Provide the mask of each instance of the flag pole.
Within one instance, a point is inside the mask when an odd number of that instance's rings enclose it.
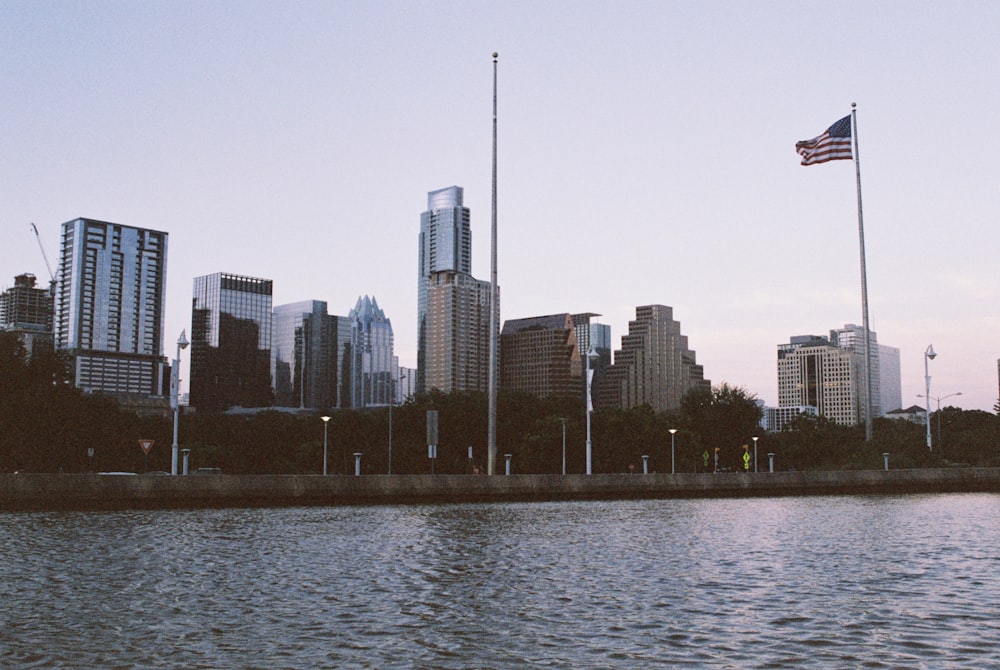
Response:
[[[497,281],[497,63],[498,53],[493,52],[493,100],[492,153],[492,201],[491,224],[491,271],[490,294],[490,317],[488,391],[488,450],[487,475],[494,475],[496,470],[497,448],[496,434],[497,428],[497,391],[498,363],[497,358],[499,326],[499,299]]]
[[[860,261],[864,340],[864,364],[866,388],[865,409],[865,419],[866,441],[872,441],[872,388],[871,349],[866,266],[860,169],[859,143],[858,138],[856,112],[856,103],[852,102],[852,135],[854,143],[854,149],[853,153],[856,170],[857,198],[860,256]]]

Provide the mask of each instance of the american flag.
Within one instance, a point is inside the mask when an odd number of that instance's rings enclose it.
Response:
[[[796,142],[796,150],[802,157],[801,165],[807,166],[834,160],[849,160],[853,158],[851,137],[852,139],[851,116],[846,116],[833,124],[822,134],[812,139]]]

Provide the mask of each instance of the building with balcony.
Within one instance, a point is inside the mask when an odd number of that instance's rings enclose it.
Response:
[[[75,385],[86,392],[126,396],[166,398],[170,372],[162,352],[168,235],[164,232],[84,218],[78,218],[62,224],[61,251],[55,307],[55,345],[69,354],[73,360]]]

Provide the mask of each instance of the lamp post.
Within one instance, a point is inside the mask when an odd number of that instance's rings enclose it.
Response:
[[[677,431],[677,429],[673,428],[668,430],[671,435],[671,475],[675,474],[675,434]]]
[[[566,476],[566,430],[567,418],[561,418],[562,426],[562,474]]]
[[[393,427],[393,408],[396,392],[395,388],[391,388],[389,396],[389,420],[388,425],[389,429],[388,442],[388,474],[392,475],[392,449]],[[407,377],[405,373],[401,373],[398,378],[400,382]]]
[[[327,474],[327,463],[328,461],[327,456],[328,434],[328,423],[331,418],[330,416],[326,415],[320,417],[324,424],[323,454],[323,462],[322,473],[325,477]]]
[[[932,450],[932,441],[930,423],[930,382],[931,378],[929,374],[929,360],[933,360],[937,355],[933,349],[932,344],[927,347],[924,354],[925,372],[926,413],[925,417],[926,429],[926,443],[929,450]]]
[[[599,356],[592,346],[586,354],[586,475],[592,475],[592,451],[591,428],[591,414],[593,410],[592,395],[592,379],[594,371],[591,366],[591,360],[596,361]]]
[[[962,391],[939,397],[927,397],[928,400],[935,400],[937,404],[937,435],[939,450],[940,450],[942,442],[941,441],[941,401],[950,397],[962,395]],[[920,394],[919,393],[917,397],[926,397]]]
[[[754,443],[754,473],[758,472],[757,457],[757,444],[759,437],[757,436],[753,436],[752,439]]]
[[[181,350],[187,348],[189,343],[186,337],[186,328],[180,335],[177,341],[177,350],[176,357],[172,363],[171,378],[171,406],[173,410],[173,438],[171,452],[171,475],[178,475],[178,455],[179,451],[178,438],[179,408],[180,356]]]

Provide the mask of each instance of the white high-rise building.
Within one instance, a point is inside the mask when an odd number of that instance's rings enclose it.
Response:
[[[824,337],[807,335],[792,337],[789,343],[778,345],[778,358],[777,363],[779,407],[792,407],[809,406],[817,408],[818,414],[842,425],[857,425],[863,418],[860,390],[863,374],[863,355],[859,355],[851,349],[837,346]]]
[[[73,357],[75,385],[88,392],[164,397],[170,374],[163,353],[163,342],[167,241],[168,233],[79,217],[62,225],[61,255],[56,298],[55,335],[56,347],[68,352]]]
[[[779,408],[805,406],[817,408],[819,414],[844,425],[854,425],[865,421],[867,382],[864,364],[864,328],[853,324],[845,324],[843,328],[830,330],[829,338],[811,335],[791,337],[789,344],[778,345],[778,378]],[[880,417],[901,406],[900,360],[899,349],[878,344],[876,332],[870,332],[872,400],[872,417]]]
[[[830,330],[830,343],[841,348],[855,352],[863,363],[865,351],[864,327],[853,324],[845,324],[843,328]],[[870,348],[870,358],[872,398],[872,417],[882,416],[884,412],[881,406],[881,381],[879,351],[876,332],[870,332],[869,344]],[[858,394],[860,406],[859,422],[864,422],[867,392],[866,374],[863,366],[860,372]]]

